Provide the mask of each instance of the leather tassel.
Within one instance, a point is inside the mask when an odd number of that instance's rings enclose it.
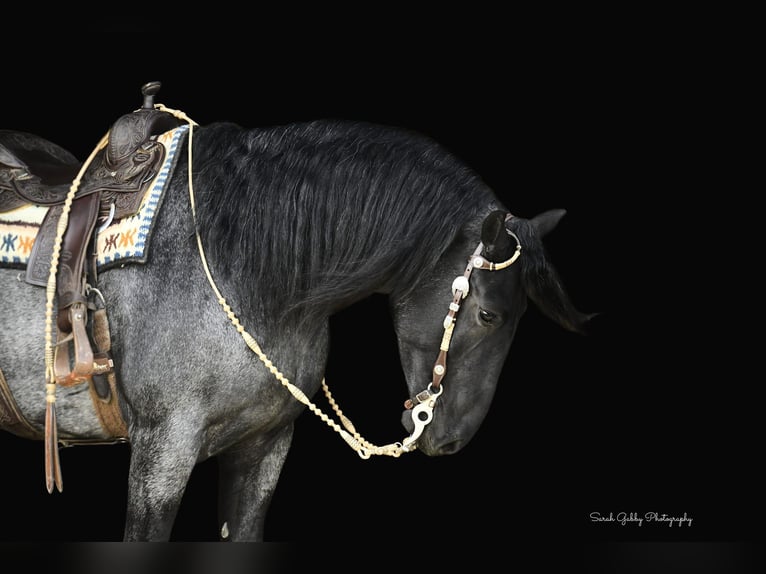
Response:
[[[63,492],[63,483],[61,474],[58,445],[57,432],[57,425],[55,407],[55,384],[49,384],[46,400],[45,435],[45,463],[46,487],[49,494],[53,492],[54,484],[59,492]]]

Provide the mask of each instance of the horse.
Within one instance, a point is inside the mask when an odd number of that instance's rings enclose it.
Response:
[[[218,527],[221,541],[263,541],[267,512],[291,444],[296,418],[310,409],[362,456],[400,456],[415,451],[431,457],[455,454],[471,442],[489,410],[501,370],[529,301],[564,330],[582,334],[591,316],[576,309],[542,243],[566,213],[555,208],[527,218],[514,214],[477,173],[433,139],[405,129],[357,121],[327,119],[251,128],[223,120],[200,126],[191,121],[174,130],[178,150],[158,205],[145,261],[113,261],[99,269],[93,288],[108,315],[113,390],[125,432],[117,436],[105,428],[87,384],[46,384],[51,324],[51,294],[22,280],[19,265],[0,266],[0,291],[9,310],[0,318],[0,372],[25,429],[50,440],[51,405],[55,405],[54,448],[76,442],[128,442],[130,449],[124,541],[168,541],[194,466],[214,457],[218,462]],[[385,296],[397,342],[407,396],[400,418],[406,438],[381,447],[364,439],[336,406],[324,379],[330,345],[330,318],[371,296]],[[13,133],[27,150],[48,157],[57,146],[31,134]],[[311,401],[324,392],[338,417],[329,416]],[[47,488],[61,487],[60,470],[54,468]],[[18,426],[1,419],[3,430],[22,436]]]

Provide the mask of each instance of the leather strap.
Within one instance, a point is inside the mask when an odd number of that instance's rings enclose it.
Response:
[[[69,332],[73,329],[72,318],[69,313],[63,313],[64,310],[78,303],[84,304],[86,300],[83,292],[84,264],[86,257],[86,246],[91,238],[99,212],[100,194],[96,193],[77,198],[73,201],[69,216],[67,228],[63,237],[56,281],[59,313],[57,319],[59,329],[65,333]]]
[[[57,329],[55,361],[56,382],[64,386],[71,385],[88,380],[94,369],[94,356],[86,329],[88,317],[87,300],[84,291],[84,265],[87,251],[86,246],[92,235],[98,215],[101,194],[95,193],[75,199],[72,204],[67,228],[64,234],[56,284],[58,300]],[[74,363],[70,369],[70,345],[73,351]]]

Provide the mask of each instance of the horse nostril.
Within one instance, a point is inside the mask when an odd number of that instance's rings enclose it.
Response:
[[[448,455],[453,454],[459,451],[462,447],[464,443],[460,440],[456,440],[440,446],[438,449],[438,454],[443,455]]]

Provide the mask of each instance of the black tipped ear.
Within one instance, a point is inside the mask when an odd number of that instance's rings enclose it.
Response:
[[[562,209],[554,209],[543,212],[530,220],[532,225],[536,231],[537,235],[542,238],[553,230],[566,213],[566,210]]]
[[[484,245],[494,245],[497,241],[498,237],[502,232],[504,235],[504,229],[505,213],[499,209],[489,214],[485,219],[482,225],[481,240]]]
[[[487,258],[493,261],[500,261],[507,258],[509,249],[512,247],[512,242],[506,230],[505,224],[506,212],[500,210],[496,210],[489,214],[482,223],[481,240],[485,249],[484,253]]]

